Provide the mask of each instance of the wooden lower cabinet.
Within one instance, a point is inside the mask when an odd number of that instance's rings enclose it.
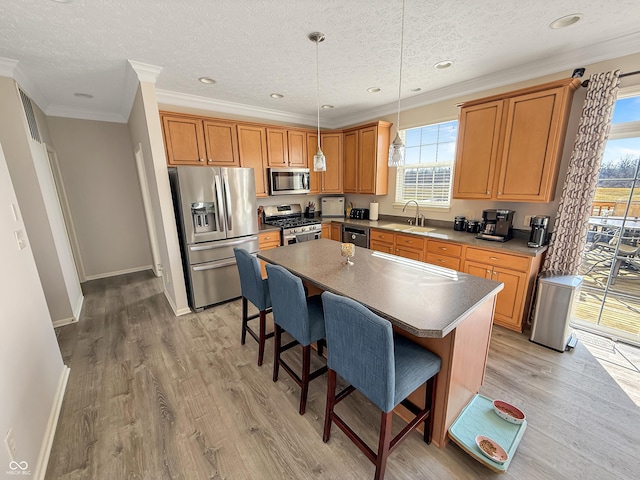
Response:
[[[462,245],[429,239],[426,243],[425,258],[425,262],[432,264],[459,271],[461,267],[461,259]]]
[[[268,231],[260,232],[258,236],[259,240],[259,250],[265,250],[272,249],[281,246],[280,230],[270,230]],[[259,260],[261,268],[262,277],[266,279],[266,271],[265,267],[266,263],[262,260]]]
[[[332,221],[331,226],[331,239],[337,241],[341,242],[341,226],[343,226],[339,223],[333,223]]]
[[[502,252],[473,248],[467,248],[465,258],[463,272],[504,283],[504,289],[497,295],[494,319],[494,323],[516,331],[521,332],[525,321],[528,315],[537,274],[541,265],[542,256],[534,257],[528,257],[510,254]]]
[[[395,254],[395,233],[385,230],[370,229],[369,249],[373,250],[391,254]]]
[[[331,237],[331,223],[323,223],[321,227],[321,238],[330,239]]]
[[[426,240],[416,236],[401,234],[395,234],[395,254],[402,257],[418,261],[424,261],[424,249]]]

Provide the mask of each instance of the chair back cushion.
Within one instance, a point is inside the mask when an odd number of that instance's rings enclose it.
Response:
[[[301,279],[280,266],[267,264],[266,268],[272,305],[274,322],[280,326],[303,345],[309,345],[311,341],[309,316],[305,292]]]
[[[234,248],[234,253],[239,273],[242,296],[246,298],[260,310],[265,310],[271,306],[269,290],[267,281],[262,279],[259,262],[258,259],[245,250],[238,248]]]
[[[388,412],[394,407],[395,371],[393,334],[391,324],[375,314],[362,305],[350,299],[327,292],[322,294],[326,331],[328,366],[362,393],[382,410]]]

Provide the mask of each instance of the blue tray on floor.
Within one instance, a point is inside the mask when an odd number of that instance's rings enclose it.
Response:
[[[454,422],[449,429],[449,437],[464,450],[481,463],[493,470],[500,473],[504,473],[510,464],[528,423],[526,420],[520,425],[513,424],[497,416],[493,408],[493,400],[478,394],[476,394]],[[490,438],[499,444],[509,454],[506,462],[502,464],[495,462],[484,455],[476,444],[475,439],[477,435],[483,435]]]

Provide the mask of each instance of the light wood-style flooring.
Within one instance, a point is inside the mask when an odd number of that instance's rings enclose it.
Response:
[[[374,467],[336,427],[328,444],[321,440],[325,401],[326,377],[311,382],[306,416],[297,415],[299,388],[284,374],[272,383],[272,342],[268,342],[263,367],[256,366],[257,344],[248,338],[246,346],[240,346],[240,300],[176,319],[160,289],[160,283],[149,271],[84,283],[85,303],[80,323],[56,330],[64,361],[72,369],[48,466],[46,479],[367,479],[373,477]],[[386,478],[391,479],[637,479],[640,471],[640,354],[630,346],[581,341],[575,350],[561,354],[529,342],[527,337],[495,326],[482,394],[512,402],[527,414],[529,425],[507,474],[494,474],[450,442],[444,449],[426,445],[415,432],[390,456]],[[356,393],[339,405],[339,412],[374,445],[379,421],[378,410]],[[394,432],[403,424],[397,418]]]

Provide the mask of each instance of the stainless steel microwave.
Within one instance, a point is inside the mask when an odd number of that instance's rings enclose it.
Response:
[[[269,190],[270,195],[301,194],[308,194],[310,190],[310,170],[307,168],[268,168]]]

